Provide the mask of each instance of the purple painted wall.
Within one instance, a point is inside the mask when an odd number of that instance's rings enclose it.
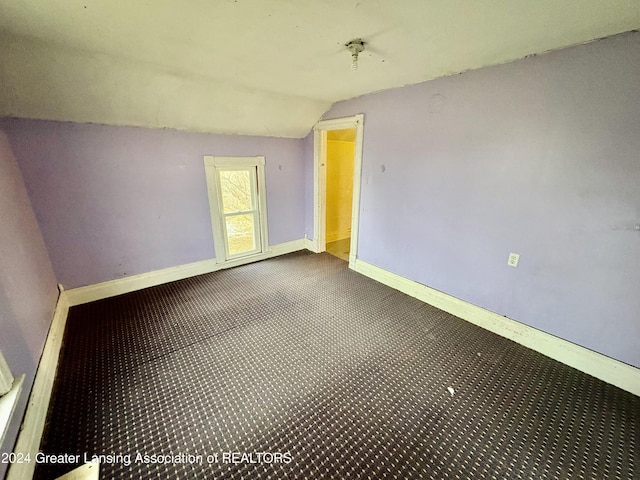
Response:
[[[14,376],[26,374],[25,384],[11,424],[0,452],[11,452],[14,445],[51,321],[58,294],[56,283],[51,264],[23,182],[21,174],[4,133],[0,132],[0,348]],[[0,463],[0,478],[4,477],[7,465]]]
[[[68,289],[212,258],[214,251],[203,161],[203,155],[253,156],[263,154],[266,158],[267,205],[270,244],[276,244],[304,238],[304,168],[301,139],[291,139],[203,134],[176,131],[14,119],[0,120],[0,126],[7,134],[23,175],[58,281]]]
[[[640,64],[640,33],[632,33],[523,60],[337,103],[324,118],[338,118],[363,112],[365,116],[360,228],[358,255],[362,260],[640,368]],[[521,254],[518,268],[506,266],[510,251]]]

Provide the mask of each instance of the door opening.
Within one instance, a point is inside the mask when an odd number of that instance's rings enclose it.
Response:
[[[354,269],[357,258],[360,192],[363,131],[363,114],[352,117],[321,121],[314,128],[314,220],[313,247],[316,252],[327,251],[349,261],[349,267]]]
[[[352,204],[353,196],[353,172],[354,168],[356,129],[327,130],[325,166],[326,170],[326,216],[325,227],[326,251],[343,260],[349,261],[351,237]]]

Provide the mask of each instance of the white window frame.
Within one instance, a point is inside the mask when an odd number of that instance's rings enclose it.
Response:
[[[14,382],[14,378],[6,361],[0,351],[0,397],[9,392]]]
[[[21,392],[25,377],[25,375],[21,375],[15,379],[11,371],[1,352],[0,353],[0,447],[3,441]]]
[[[268,251],[268,237],[265,178],[265,156],[245,157],[211,156],[205,156],[204,161],[208,194],[209,198],[216,264],[225,264],[235,260],[262,256]],[[222,207],[222,200],[219,183],[220,179],[219,172],[227,170],[251,170],[255,172],[255,181],[256,191],[252,191],[253,201],[256,209],[251,211],[255,217],[254,232],[257,239],[256,248],[252,251],[231,255],[228,251],[226,239],[226,224],[225,219],[228,214],[224,214]]]

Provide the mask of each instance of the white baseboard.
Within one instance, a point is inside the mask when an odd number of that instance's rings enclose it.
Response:
[[[215,271],[217,266],[214,258],[210,259],[149,272],[72,289],[66,290],[67,299],[70,306],[78,305],[158,285],[165,283]]]
[[[640,397],[640,369],[634,367],[601,354],[477,306],[357,259],[354,270],[384,284],[467,321],[579,370],[636,395]]]
[[[35,468],[35,456],[39,449],[44,428],[61,347],[69,308],[65,292],[61,292],[57,304],[34,381],[26,412],[16,444],[14,452],[26,455],[30,454],[32,461],[23,463],[14,463],[10,466],[5,480],[26,480],[32,478]]]
[[[314,253],[318,253],[318,249],[317,242],[314,241],[305,237],[304,242],[304,248]]]
[[[149,272],[81,287],[66,290],[66,296],[69,306],[74,306],[162,284],[216,271],[270,258],[305,249],[305,240],[302,239],[270,246],[267,252],[253,256],[223,263],[216,263],[215,258]]]
[[[286,254],[291,253],[305,249],[305,239],[301,239],[297,240],[291,241],[284,243],[277,244],[269,247],[269,252],[266,257],[269,258]]]

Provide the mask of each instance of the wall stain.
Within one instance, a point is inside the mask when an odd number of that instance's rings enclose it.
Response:
[[[443,95],[438,93],[431,96],[427,102],[427,111],[430,113],[439,113],[443,111],[445,103],[446,97]]]
[[[640,232],[640,224],[636,224],[638,225],[629,225],[615,226],[611,227],[612,232],[613,231],[633,231]]]

